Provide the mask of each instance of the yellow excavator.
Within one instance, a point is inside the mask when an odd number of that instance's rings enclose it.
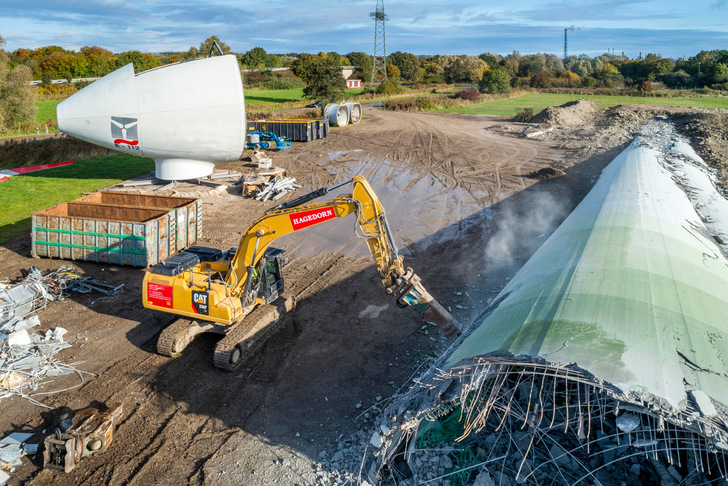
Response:
[[[459,335],[461,326],[425,289],[411,268],[405,268],[393,239],[383,207],[367,181],[359,175],[333,186],[322,188],[271,209],[251,224],[243,235],[237,247],[224,252],[218,249],[203,247],[191,247],[153,267],[145,275],[143,287],[143,305],[148,308],[182,316],[161,333],[156,347],[160,354],[177,357],[198,333],[215,332],[224,335],[215,348],[214,365],[221,369],[234,370],[256,351],[278,329],[290,318],[294,305],[293,299],[283,297],[284,283],[281,273],[283,250],[269,246],[273,241],[285,235],[352,214],[356,216],[355,232],[366,241],[387,294],[393,295],[399,307],[412,307],[425,321],[438,325],[448,338]],[[312,201],[339,187],[353,183],[353,192],[322,203]]]

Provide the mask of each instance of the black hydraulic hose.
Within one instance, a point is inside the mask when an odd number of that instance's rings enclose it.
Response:
[[[266,214],[270,212],[292,208],[303,204],[325,195],[329,192],[353,181],[351,178],[347,180],[328,187],[323,187],[293,200],[274,207],[266,211]]]

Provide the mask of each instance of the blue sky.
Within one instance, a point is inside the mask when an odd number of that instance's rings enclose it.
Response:
[[[236,52],[244,52],[258,45],[270,53],[336,51],[342,54],[353,51],[373,52],[373,23],[368,14],[375,9],[376,0],[300,1],[285,0],[261,2],[222,0],[188,2],[181,0],[1,0],[0,5],[0,34],[7,40],[6,50],[56,45],[76,50],[85,45],[98,45],[118,53],[127,50],[150,52],[186,50],[193,45],[197,46],[210,35],[217,35]],[[610,49],[634,57],[652,52],[668,57],[692,56],[701,50],[728,49],[728,0],[612,0],[498,1],[478,2],[455,0],[385,0],[387,52],[401,51],[419,54],[479,54],[487,51],[504,54],[517,50],[522,53],[543,52],[563,55],[564,28],[574,26],[575,30],[569,32],[569,54],[599,55]]]

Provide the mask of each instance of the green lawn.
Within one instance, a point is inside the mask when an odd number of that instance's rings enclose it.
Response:
[[[12,177],[0,184],[0,245],[22,234],[29,234],[31,214],[35,211],[47,208],[80,197],[83,192],[90,192],[146,173],[154,169],[154,162],[150,159],[124,154],[120,154],[74,161],[73,165]]]
[[[549,106],[558,106],[582,98],[590,99],[597,103],[602,109],[623,104],[636,104],[666,106],[697,107],[706,108],[728,108],[728,97],[724,98],[693,97],[687,98],[671,98],[589,95],[554,94],[548,93],[530,93],[511,98],[481,103],[475,103],[470,106],[456,107],[447,109],[435,110],[441,112],[450,112],[501,115],[515,115],[519,109],[530,107],[537,113]]]
[[[52,100],[48,101],[36,101],[35,104],[38,109],[36,116],[36,122],[40,123],[44,123],[49,119],[56,119],[56,106],[63,100]]]

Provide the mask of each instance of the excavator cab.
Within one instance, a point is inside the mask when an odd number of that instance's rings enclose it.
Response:
[[[259,272],[262,277],[259,297],[265,300],[265,304],[270,304],[283,294],[284,288],[284,280],[281,274],[281,268],[283,264],[281,257],[285,250],[277,248],[269,247],[261,260],[259,266]]]

